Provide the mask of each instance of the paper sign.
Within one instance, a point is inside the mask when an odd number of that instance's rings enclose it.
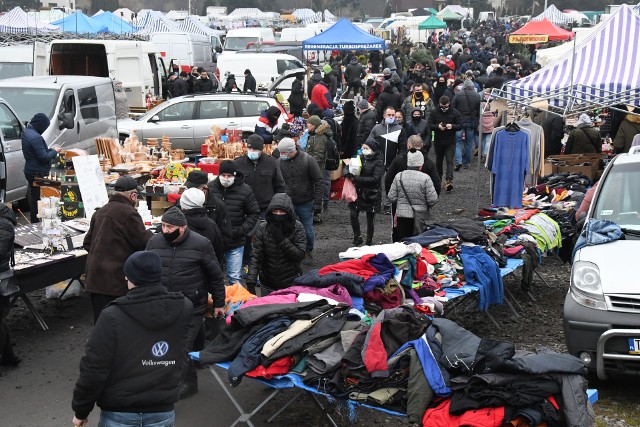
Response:
[[[516,43],[521,44],[537,44],[546,43],[550,40],[548,35],[509,35],[509,43],[516,44]]]
[[[86,218],[90,219],[95,210],[105,205],[108,201],[108,196],[99,160],[97,155],[90,155],[88,156],[76,156],[72,157],[73,164],[84,206]]]
[[[401,130],[397,130],[386,134],[381,135],[382,138],[384,138],[389,141],[396,142],[397,144],[399,136],[401,132]]]

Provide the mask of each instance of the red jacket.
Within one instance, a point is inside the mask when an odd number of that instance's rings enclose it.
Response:
[[[314,103],[324,110],[332,108],[330,100],[331,96],[327,87],[321,83],[317,83],[313,88],[310,101],[312,103]]]
[[[320,269],[318,273],[321,277],[326,274],[335,272],[348,273],[362,277],[365,281],[374,275],[379,274],[379,272],[376,268],[369,264],[368,260],[374,256],[373,254],[368,254],[359,259],[345,261],[334,264],[328,265]]]
[[[449,411],[450,403],[450,399],[445,399],[437,407],[433,408],[427,409],[422,420],[422,425],[425,427],[439,426],[437,427],[458,426],[487,427],[499,427],[503,425],[504,415],[504,407],[490,408],[482,408],[471,411],[467,411],[460,415],[450,415]]]

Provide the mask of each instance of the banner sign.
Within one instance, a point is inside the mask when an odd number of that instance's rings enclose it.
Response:
[[[548,35],[509,35],[509,40],[508,38],[509,43],[516,44],[537,44],[546,43],[550,40]]]

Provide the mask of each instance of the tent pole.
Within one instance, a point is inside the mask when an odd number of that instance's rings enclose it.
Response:
[[[574,92],[574,69],[575,65],[576,49],[576,41],[577,37],[575,32],[573,32],[573,48],[572,52],[571,73],[571,78],[570,91]],[[571,109],[573,105],[573,99],[570,99],[567,106],[567,110]]]
[[[489,99],[485,99],[485,106],[481,100],[479,108],[478,133],[478,163],[477,168],[476,191],[476,216],[480,209],[480,202],[481,172],[482,156],[485,155],[483,150],[483,146],[482,117],[484,112],[487,107],[491,108],[490,107]],[[481,97],[484,97],[484,93],[482,93]]]

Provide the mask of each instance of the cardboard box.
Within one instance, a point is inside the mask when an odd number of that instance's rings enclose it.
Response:
[[[560,173],[566,172],[571,173],[580,173],[590,179],[594,181],[599,166],[595,163],[591,163],[593,164],[582,166],[573,165],[561,166],[557,166],[557,172]]]
[[[173,203],[166,200],[152,200],[151,202],[151,206],[150,208],[152,216],[162,216],[167,209],[175,205]]]
[[[545,162],[542,169],[542,175],[544,176],[551,175],[557,173],[557,167],[555,163],[549,162]]]
[[[572,173],[580,173],[592,180],[595,179],[597,172],[603,168],[602,154],[592,153],[590,154],[576,154],[549,156],[546,160],[543,171],[545,171],[545,176],[547,169],[554,171],[550,173],[561,173],[565,172]]]
[[[76,202],[64,201],[61,208],[62,218],[63,221],[70,220],[78,218],[84,218],[85,215],[84,210],[84,206],[82,202]]]

